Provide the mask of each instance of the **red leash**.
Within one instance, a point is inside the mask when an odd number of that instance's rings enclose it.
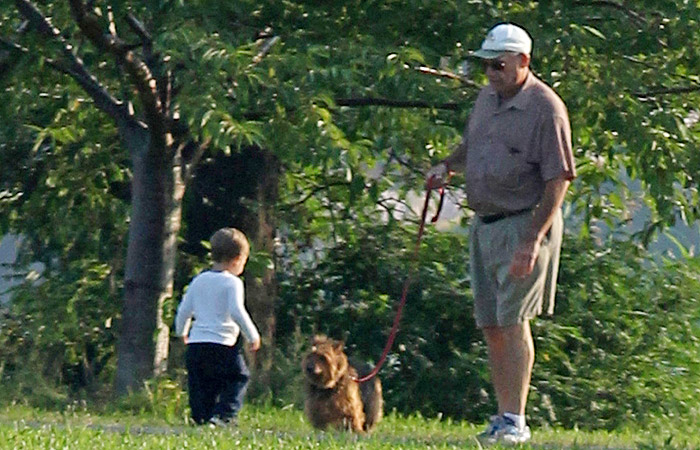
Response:
[[[404,283],[401,299],[399,303],[391,331],[381,356],[379,360],[371,372],[364,376],[358,378],[352,377],[353,380],[359,383],[365,382],[375,377],[383,365],[393,344],[395,338],[397,334],[399,325],[407,298],[408,290],[411,283],[411,270]],[[436,188],[433,184],[434,177],[431,177],[426,186],[426,194],[418,233],[414,249],[413,260],[417,260],[420,245],[424,232],[431,191]],[[437,221],[443,205],[445,193],[445,186],[449,181],[450,176],[448,172],[447,180],[444,185],[437,187],[440,193],[440,197],[436,213],[431,220],[431,224]]]

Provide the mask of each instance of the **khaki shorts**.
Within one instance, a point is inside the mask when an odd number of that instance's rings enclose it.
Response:
[[[486,224],[475,215],[471,229],[470,250],[470,268],[472,288],[474,296],[474,314],[478,328],[494,326],[505,327],[519,324],[540,314],[545,310],[549,314],[553,314],[556,284],[563,230],[562,210],[558,210],[547,236],[542,241],[539,254],[532,273],[524,278],[516,278],[508,273],[515,249],[531,223],[531,213],[527,212],[507,217],[491,223]]]

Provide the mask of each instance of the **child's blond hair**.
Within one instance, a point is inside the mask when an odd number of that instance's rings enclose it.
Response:
[[[250,245],[244,233],[235,228],[221,228],[213,234],[210,239],[212,260],[215,262],[224,262],[229,261],[242,254],[248,255],[250,250]]]

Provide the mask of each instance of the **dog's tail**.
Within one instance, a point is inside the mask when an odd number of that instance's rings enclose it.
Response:
[[[366,432],[371,430],[382,418],[383,412],[383,403],[382,388],[379,379],[375,377],[374,379],[361,385],[361,394],[363,401],[363,407],[365,415],[365,422],[362,429]]]
[[[382,418],[383,414],[383,408],[384,404],[381,384],[379,377],[375,377],[367,382],[359,383],[360,392],[363,405],[363,409],[365,416],[365,421],[362,429],[366,432],[370,431]],[[359,377],[363,377],[370,373],[372,369],[369,365],[352,359],[350,363],[357,371]]]

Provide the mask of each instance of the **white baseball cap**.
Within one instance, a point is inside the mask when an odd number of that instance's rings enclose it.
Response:
[[[486,59],[493,59],[505,52],[512,52],[526,54],[530,55],[532,47],[532,40],[526,30],[516,25],[509,23],[501,23],[490,29],[479,50],[472,52],[473,56]]]

